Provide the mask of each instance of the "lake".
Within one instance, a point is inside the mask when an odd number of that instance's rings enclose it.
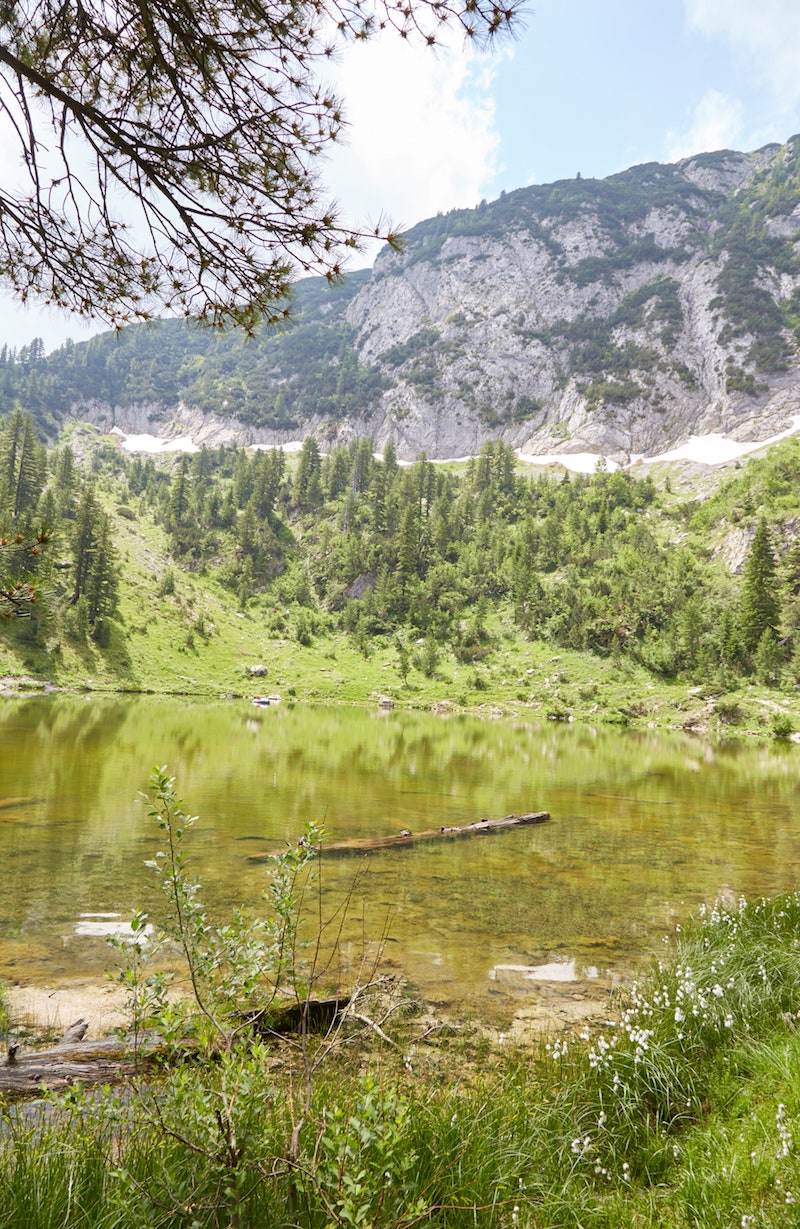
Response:
[[[538,982],[626,975],[703,901],[773,893],[797,887],[800,856],[800,747],[778,743],[717,746],[686,736],[561,724],[343,707],[274,706],[260,711],[243,701],[54,696],[0,701],[0,979],[41,981],[100,974],[113,963],[101,932],[108,914],[128,919],[136,906],[155,912],[159,902],[143,863],[158,847],[158,834],[138,799],[155,765],[168,764],[189,812],[200,816],[191,838],[191,865],[206,883],[206,899],[221,918],[230,904],[254,905],[265,886],[265,869],[250,857],[297,839],[307,818],[323,821],[328,839],[416,831],[533,809],[552,812],[551,823],[497,834],[373,854],[365,859],[323,859],[323,900],[331,910],[352,890],[342,958],[353,963],[362,936],[374,944],[386,933],[385,966],[406,973],[425,999],[441,1007],[487,1011],[529,988],[530,977],[507,966],[538,969]]]

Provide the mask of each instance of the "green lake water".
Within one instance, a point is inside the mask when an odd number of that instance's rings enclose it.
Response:
[[[208,904],[223,917],[227,906],[256,904],[265,885],[264,867],[248,858],[297,838],[307,817],[324,821],[328,839],[415,831],[527,810],[551,811],[551,823],[491,836],[376,853],[365,859],[322,859],[325,909],[333,909],[354,885],[342,946],[344,965],[355,963],[363,938],[373,944],[386,932],[385,963],[407,974],[430,1002],[459,1009],[502,1002],[507,985],[497,965],[553,965],[581,975],[627,973],[704,900],[773,893],[797,887],[800,855],[800,747],[775,743],[719,747],[684,736],[530,722],[357,709],[276,706],[258,711],[244,701],[56,697],[2,701],[0,711],[0,979],[40,981],[99,974],[111,964],[110,952],[85,915],[120,914],[159,905],[143,864],[158,846],[157,833],[137,799],[155,765],[168,764],[188,810],[200,816],[191,839],[192,867],[205,879]]]

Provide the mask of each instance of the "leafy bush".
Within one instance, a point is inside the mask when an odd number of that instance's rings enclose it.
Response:
[[[788,714],[776,713],[772,715],[771,724],[771,730],[774,737],[778,739],[788,739],[790,735],[794,732],[794,726],[792,721]]]

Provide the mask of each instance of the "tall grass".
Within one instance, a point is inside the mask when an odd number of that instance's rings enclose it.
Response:
[[[800,1223],[800,898],[800,893],[725,909],[717,905],[677,935],[673,954],[629,992],[613,1027],[555,1038],[532,1053],[493,1052],[486,1071],[472,1059],[442,1049],[426,1063],[410,1032],[398,1049],[368,1049],[359,1041],[320,1069],[297,1149],[287,1150],[297,1090],[289,1058],[282,1067],[265,1045],[223,1054],[202,1065],[187,1063],[123,1096],[55,1098],[44,1117],[8,1107],[0,1146],[0,1229],[99,1226],[118,1229],[205,1227],[410,1229],[423,1224],[449,1229],[544,1229],[549,1226],[763,1229]]]

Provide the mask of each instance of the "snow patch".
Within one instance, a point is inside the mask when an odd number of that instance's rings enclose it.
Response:
[[[132,452],[157,454],[178,452],[193,453],[200,451],[200,445],[196,444],[191,436],[185,435],[168,439],[148,434],[129,434],[114,426],[109,433],[120,437],[122,447],[125,451]],[[269,451],[276,449],[288,453],[299,453],[302,449],[304,440],[294,440],[283,443],[247,445],[254,451]]]
[[[520,460],[528,464],[542,466],[559,465],[572,472],[591,474],[595,473],[602,454],[589,453],[545,454],[529,454],[517,449],[516,454]],[[621,468],[619,464],[605,457],[607,471],[612,472]]]
[[[177,452],[197,453],[199,449],[190,436],[182,436],[167,440],[150,434],[127,434],[115,426],[110,433],[121,437],[121,447],[126,451],[156,454]]]
[[[710,466],[726,464],[748,454],[770,446],[800,432],[800,414],[792,417],[790,428],[764,440],[752,441],[738,441],[719,434],[693,435],[687,441],[673,449],[651,457],[632,453],[627,465],[659,463],[684,460]],[[533,454],[517,449],[514,454],[524,463],[535,466],[558,466],[575,473],[592,474],[597,472],[598,462],[604,460],[606,472],[613,472],[623,467],[617,462],[600,454],[589,452]],[[148,434],[127,434],[115,426],[110,433],[120,437],[122,446],[126,451],[149,453],[198,452],[199,448],[190,435],[167,439]],[[303,440],[293,440],[282,443],[249,445],[254,450],[265,451],[277,449],[290,454],[298,453],[303,447]],[[473,458],[468,456],[434,459],[437,464],[464,463]],[[410,466],[414,462],[399,460],[399,466]]]
[[[692,436],[683,444],[658,456],[640,459],[646,464],[668,461],[685,460],[708,465],[720,465],[737,459],[747,454],[772,445],[797,433],[800,428],[800,416],[794,416],[790,428],[764,440],[758,441],[740,442],[718,434],[711,434],[703,436]]]

